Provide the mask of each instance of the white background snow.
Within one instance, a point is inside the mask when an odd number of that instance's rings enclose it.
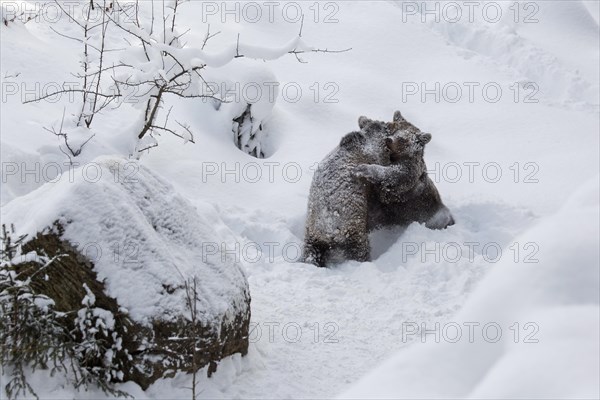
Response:
[[[434,14],[421,15],[423,2],[373,1],[300,3],[305,15],[302,40],[314,47],[353,50],[337,54],[304,54],[300,64],[293,54],[273,61],[235,59],[208,79],[263,83],[275,78],[280,83],[277,100],[266,122],[270,157],[259,161],[234,147],[228,117],[200,100],[171,99],[173,117],[191,124],[196,145],[163,134],[159,147],[142,156],[141,163],[168,182],[219,230],[219,237],[236,237],[240,244],[253,242],[264,251],[257,262],[241,257],[252,295],[252,329],[249,355],[226,358],[212,377],[200,379],[201,398],[358,398],[371,397],[440,398],[556,397],[599,398],[599,183],[599,7],[596,1],[477,1],[471,23],[465,2],[456,2],[463,14],[458,22],[448,22],[456,15],[446,2],[428,2],[427,8],[439,7],[439,23]],[[422,130],[434,135],[425,153],[430,173],[458,223],[445,231],[430,231],[420,225],[372,234],[373,262],[348,262],[327,270],[291,261],[301,244],[307,199],[313,167],[336,145],[344,134],[356,129],[359,115],[389,121],[396,109]],[[59,122],[67,98],[23,105],[22,100],[48,83],[74,80],[70,74],[78,69],[79,46],[48,29],[69,30],[67,20],[53,23],[38,21],[1,27],[1,107],[2,205],[18,204],[22,196],[41,196],[55,169],[43,166],[66,161],[56,138],[42,128]],[[200,47],[208,26],[219,33],[204,50],[212,55],[234,46],[239,32],[242,42],[280,50],[294,39],[301,27],[285,2],[276,7],[271,22],[266,5],[260,22],[223,13],[222,3],[193,1],[184,5],[177,24],[191,31],[184,37],[188,47]],[[81,161],[90,161],[99,155],[119,156],[140,110],[128,103],[120,108],[103,116],[94,131],[98,134]],[[130,382],[118,386],[138,398],[189,398],[190,375],[160,380],[145,392]],[[102,398],[102,392],[74,393],[64,382],[37,371],[31,378],[41,398]],[[434,330],[438,322],[441,339],[436,343],[435,334],[407,334],[416,326]],[[25,167],[34,168],[38,162],[39,174],[20,175]],[[271,111],[264,100],[269,91],[263,86],[262,113]],[[462,327],[462,337],[453,344],[455,326]],[[496,325],[503,330],[497,342],[492,344]],[[476,323],[471,344],[467,323]],[[498,22],[490,22],[495,10],[502,10]],[[216,14],[208,13],[207,3],[216,6]],[[456,102],[455,88],[463,90]],[[498,86],[502,95],[493,102]],[[484,334],[483,325],[494,325]]]

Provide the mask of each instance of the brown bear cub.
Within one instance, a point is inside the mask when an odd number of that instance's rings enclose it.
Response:
[[[455,223],[450,211],[445,207],[435,186],[427,174],[423,157],[425,145],[431,140],[431,135],[422,132],[404,119],[397,110],[391,123],[371,120],[365,117],[358,118],[360,130],[347,134],[340,143],[320,164],[313,178],[309,196],[303,256],[303,261],[320,266],[347,260],[370,261],[370,248],[368,234],[373,229],[394,225],[407,225],[413,222],[425,223],[429,229],[442,229]]]

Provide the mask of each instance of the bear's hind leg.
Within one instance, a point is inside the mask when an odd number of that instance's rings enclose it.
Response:
[[[327,246],[319,243],[309,242],[305,242],[302,255],[301,261],[307,263],[315,265],[319,267],[326,267],[327,255],[328,250]]]
[[[455,224],[454,219],[450,211],[446,206],[442,205],[437,211],[434,215],[425,222],[425,226],[429,229],[439,230],[444,229]]]
[[[365,234],[356,235],[341,246],[341,249],[344,255],[344,260],[353,260],[361,262],[371,261],[370,252],[370,245],[369,241],[368,236],[365,231]]]

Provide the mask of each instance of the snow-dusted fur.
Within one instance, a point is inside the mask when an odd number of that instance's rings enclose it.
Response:
[[[312,182],[309,197],[304,249],[303,256],[305,261],[322,267],[328,261],[351,259],[363,261],[368,260],[370,251],[367,226],[369,184],[357,177],[355,168],[362,164],[390,165],[390,151],[384,139],[385,135],[381,133],[374,134],[367,130],[361,128],[361,132],[352,132],[343,137],[340,143],[319,165]],[[387,124],[381,123],[369,127],[375,130],[387,130]],[[365,128],[365,120],[362,116],[359,122],[360,127]]]
[[[394,115],[394,122],[397,132],[393,141],[390,145],[395,146],[392,150],[392,165],[388,168],[374,165],[359,165],[356,170],[359,175],[364,177],[374,185],[373,189],[368,191],[369,219],[368,230],[395,225],[406,226],[413,222],[424,223],[428,229],[444,229],[454,224],[454,219],[450,211],[443,203],[440,195],[434,183],[427,174],[427,169],[424,159],[424,147],[431,139],[431,134],[422,132],[416,127],[404,119],[398,110]],[[386,173],[385,169],[395,169],[403,172]]]
[[[303,260],[323,267],[329,262],[348,260],[366,261],[370,259],[369,231],[375,228],[392,225],[407,225],[413,221],[424,222],[428,228],[439,229],[452,225],[454,221],[449,211],[443,204],[435,186],[428,176],[423,158],[424,147],[431,139],[431,135],[424,133],[405,120],[397,110],[391,123],[371,120],[365,117],[359,117],[360,132],[348,133],[341,141],[340,145],[330,153],[319,166],[313,179],[309,196]]]

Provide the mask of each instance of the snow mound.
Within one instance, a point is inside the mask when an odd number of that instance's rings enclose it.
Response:
[[[217,70],[209,71],[205,75],[206,92],[223,100],[221,103],[217,103],[218,115],[208,116],[219,120],[223,128],[215,130],[221,134],[232,135],[237,147],[241,150],[258,158],[267,158],[274,154],[277,149],[274,141],[269,134],[268,124],[279,95],[279,82],[273,72],[263,63],[250,59],[240,59],[234,64],[229,64]]]
[[[555,1],[538,3],[518,2],[492,3],[499,9],[500,20],[486,19],[478,15],[472,22],[467,17],[461,18],[455,23],[451,18],[437,22],[431,18],[424,17],[431,29],[439,33],[451,44],[464,51],[464,57],[480,56],[496,65],[503,65],[514,73],[516,79],[523,83],[534,82],[543,98],[552,104],[573,105],[593,111],[598,110],[598,80],[595,68],[589,68],[597,64],[599,57],[598,44],[599,26],[582,1]],[[580,59],[572,57],[574,47],[588,56]],[[442,2],[441,9],[454,2]],[[424,5],[419,11],[425,10]]]
[[[14,223],[19,234],[26,233],[33,236],[58,222],[64,229],[63,237],[92,261],[99,280],[105,283],[107,294],[128,310],[130,318],[143,325],[155,318],[170,321],[187,314],[185,284],[191,278],[198,277],[198,291],[201,302],[198,316],[203,323],[214,324],[233,317],[241,310],[245,310],[249,296],[247,281],[235,254],[222,254],[221,250],[235,249],[236,238],[220,219],[215,209],[207,205],[200,216],[190,203],[174,192],[173,187],[141,164],[120,159],[104,157],[62,175],[55,183],[48,183],[25,196],[15,199],[2,208],[3,223]]]
[[[599,237],[599,185],[596,179],[575,193],[561,211],[520,236],[517,241],[526,242],[534,240],[539,247],[538,263],[515,262],[510,259],[498,264],[486,277],[453,320],[438,328],[430,325],[420,329],[421,342],[398,354],[368,375],[340,398],[599,398],[599,300],[600,286],[598,245]],[[405,324],[403,335],[418,337],[418,332],[412,333],[420,322],[414,325]]]

